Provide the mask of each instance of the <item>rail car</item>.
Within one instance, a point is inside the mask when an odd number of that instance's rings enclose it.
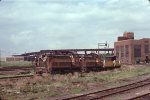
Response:
[[[54,70],[68,70],[68,69],[72,71],[73,70],[77,69],[82,71],[83,72],[87,71],[89,69],[96,69],[107,68],[111,67],[112,68],[121,66],[120,62],[116,61],[116,57],[114,56],[112,56],[106,57],[104,61],[103,62],[97,54],[88,54],[84,55],[80,54],[74,54],[72,55],[43,55],[39,57],[38,58],[36,61],[36,65],[37,69],[39,67],[45,68],[47,72],[52,72]]]

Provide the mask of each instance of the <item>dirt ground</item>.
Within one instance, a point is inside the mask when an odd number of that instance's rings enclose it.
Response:
[[[130,65],[128,66],[123,66],[120,68],[105,71],[97,72],[91,72],[82,74],[77,72],[76,71],[73,75],[71,74],[72,73],[60,75],[62,74],[51,75],[43,74],[43,76],[39,76],[35,75],[34,77],[23,78],[13,79],[0,79],[0,100],[44,100],[51,99],[62,96],[66,95],[75,94],[83,92],[94,91],[92,90],[103,89],[118,86],[123,84],[127,84],[129,82],[137,81],[143,79],[147,77],[150,77],[150,66],[148,65]]]
[[[10,67],[0,67],[0,76],[3,75],[12,75],[25,74],[33,72],[33,68],[30,66],[20,66],[22,67],[10,66],[12,67],[8,66]]]

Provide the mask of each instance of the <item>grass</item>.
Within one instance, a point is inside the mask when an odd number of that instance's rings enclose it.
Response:
[[[81,75],[80,73],[76,72],[73,75],[71,74],[60,75],[60,74],[53,75],[53,77],[49,76],[45,78],[39,76],[34,78],[35,79],[24,80],[24,82],[20,81],[22,80],[19,80],[14,83],[14,87],[16,83],[22,82],[23,85],[24,83],[24,86],[18,89],[20,90],[17,90],[21,92],[22,93],[18,95],[20,96],[17,96],[19,99],[22,99],[20,95],[22,95],[23,98],[25,94],[28,99],[22,98],[26,100],[31,99],[35,99],[31,97],[36,97],[37,95],[39,99],[46,99],[50,97],[54,97],[63,95],[72,94],[78,93],[90,90],[96,88],[94,89],[105,87],[109,87],[113,85],[119,85],[124,82],[124,80],[130,79],[134,79],[135,78],[146,74],[150,74],[150,67],[143,65],[139,65],[135,66],[122,66],[122,67],[117,69],[99,72],[95,72],[85,73]],[[5,97],[7,97],[7,93],[2,95]],[[9,88],[4,86],[6,86],[7,85],[3,85],[4,88]],[[15,98],[16,96],[16,94],[15,96],[12,92]],[[8,83],[9,82],[5,83],[8,84]],[[13,89],[15,89],[14,88],[10,88]],[[10,100],[9,98],[8,100]]]
[[[144,74],[150,73],[150,67],[146,67],[142,66],[141,67],[137,67],[136,69],[136,67],[131,69],[130,68],[118,70],[115,71],[115,70],[111,72],[102,74],[94,75],[93,75],[89,81],[92,82],[90,81],[104,82],[104,83],[109,82],[113,82],[118,80],[130,78],[140,76]]]
[[[26,61],[9,61],[7,62],[1,62],[1,66],[4,67],[11,66],[15,66],[19,67],[24,66],[32,66],[32,62]]]
[[[19,90],[24,93],[30,93],[28,92],[33,93],[43,92],[47,90],[48,89],[44,86],[28,86]]]
[[[75,87],[77,88],[73,88],[69,91],[74,94],[75,93],[79,93],[85,90],[83,89],[85,88],[79,87]]]
[[[60,95],[56,92],[54,91],[52,91],[48,93],[48,96],[53,97]]]

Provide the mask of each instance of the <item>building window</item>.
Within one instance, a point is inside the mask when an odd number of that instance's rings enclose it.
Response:
[[[124,46],[121,46],[121,57],[124,57]]]
[[[116,57],[119,58],[119,46],[116,46]]]
[[[144,41],[145,43],[149,43],[149,41]]]
[[[141,45],[134,45],[134,57],[136,58],[137,57],[141,57]]]
[[[144,48],[145,53],[149,53],[149,46],[150,45],[146,44],[145,43]]]
[[[125,56],[128,57],[129,57],[129,45],[125,45],[125,51],[126,49]]]

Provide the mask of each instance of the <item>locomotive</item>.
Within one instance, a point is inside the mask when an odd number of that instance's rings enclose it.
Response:
[[[121,65],[120,61],[116,60],[116,56],[112,55],[113,56],[106,56],[104,60],[103,61],[103,68],[108,68],[121,67]]]
[[[116,57],[114,56],[109,56],[107,57],[103,60],[102,61],[100,57],[98,57],[100,56],[94,53],[90,53],[92,54],[62,54],[56,55],[48,54],[44,54],[38,57],[35,57],[34,63],[33,63],[35,67],[36,72],[39,69],[43,69],[41,70],[48,72],[46,73],[51,73],[52,71],[61,70],[59,71],[65,70],[69,70],[71,71],[76,70],[80,70],[81,72],[85,72],[89,70],[90,69],[94,69],[98,70],[96,69],[109,68],[120,67],[121,65],[119,61],[116,61]]]

